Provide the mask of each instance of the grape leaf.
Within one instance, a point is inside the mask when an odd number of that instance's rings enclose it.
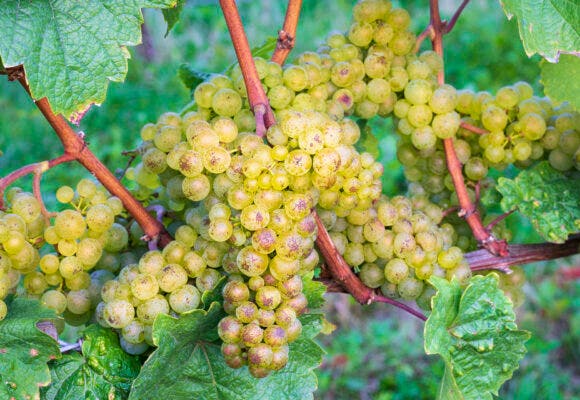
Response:
[[[207,79],[212,75],[210,74],[198,71],[192,68],[187,64],[181,64],[178,70],[178,76],[184,85],[193,92],[198,85]]]
[[[571,55],[561,55],[558,63],[551,63],[544,61],[541,64],[541,82],[544,86],[544,91],[547,96],[555,102],[567,101],[575,107],[575,109],[580,110],[580,57]]]
[[[177,319],[167,316],[159,316],[154,323],[153,336],[158,348],[145,363],[141,372],[135,381],[129,399],[133,400],[174,399],[178,398],[236,400],[273,398],[274,393],[276,399],[313,399],[312,393],[316,388],[316,377],[312,370],[320,363],[323,351],[312,339],[321,330],[321,317],[317,315],[306,315],[301,318],[304,327],[302,337],[290,345],[290,357],[288,365],[282,370],[262,379],[253,378],[245,367],[241,369],[231,369],[225,363],[221,354],[216,328],[219,321],[224,315],[221,305],[217,302],[212,304],[208,311],[196,310]]]
[[[37,100],[47,96],[54,112],[77,121],[92,104],[104,102],[109,81],[122,82],[127,72],[127,61],[129,54],[125,46],[138,45],[141,40],[140,26],[143,21],[141,7],[166,7],[174,5],[176,0],[94,0],[83,2],[68,0],[25,1],[15,0],[5,0],[0,10],[0,55],[6,67],[24,66],[32,97]]]
[[[498,277],[495,273],[484,276],[476,276],[471,279],[467,287],[463,290],[455,279],[450,282],[434,276],[429,280],[438,291],[432,300],[432,312],[425,326],[425,349],[428,354],[439,354],[446,362],[446,370],[439,395],[440,399],[492,399],[492,394],[497,395],[498,388],[511,376],[526,352],[524,344],[530,337],[528,332],[517,329],[512,303],[498,286]]]
[[[47,364],[49,360],[60,357],[60,351],[57,341],[37,328],[38,321],[57,318],[52,310],[42,307],[38,301],[22,298],[7,298],[6,302],[8,306],[8,313],[6,317],[0,324],[0,399],[26,399],[39,398],[39,388],[48,385],[50,381],[50,373]]]
[[[263,43],[257,46],[252,47],[251,50],[253,57],[259,57],[269,59],[276,48],[278,38],[274,36],[268,36]]]
[[[515,179],[508,179],[500,176],[496,189],[504,196],[501,202],[502,209],[507,212],[517,207],[521,213],[530,219],[536,231],[546,240],[558,243],[564,242],[570,233],[580,231],[580,187],[578,178],[569,177],[551,167],[548,162],[544,161],[530,169],[522,171]]]
[[[42,389],[42,398],[48,400],[71,399],[126,399],[129,394],[131,384],[139,372],[141,365],[139,358],[125,353],[119,344],[119,339],[115,333],[98,325],[90,325],[83,333],[82,355],[76,352],[64,355],[61,359],[50,363],[50,370],[52,377],[52,382],[49,387]]]
[[[314,273],[309,273],[302,276],[303,286],[303,291],[308,301],[308,307],[312,310],[321,308],[325,302],[324,295],[326,292],[326,286],[322,283],[314,280]]]
[[[580,53],[580,8],[577,1],[563,0],[499,0],[509,20],[515,15],[518,21],[519,33],[523,43],[526,53],[530,58],[533,54],[538,53],[551,62],[557,62],[560,53]]]
[[[165,20],[167,24],[167,29],[165,34],[165,38],[176,24],[179,21],[181,13],[185,4],[185,0],[177,0],[177,3],[173,7],[164,9],[162,11]]]

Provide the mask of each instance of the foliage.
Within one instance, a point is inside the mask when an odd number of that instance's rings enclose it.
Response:
[[[502,0],[501,3],[509,19],[515,16],[518,20],[519,31],[528,57],[537,52],[551,62],[556,62],[561,53],[578,53],[580,46],[580,34],[577,29],[580,24],[580,13],[576,3],[565,0],[547,1],[525,0]]]
[[[183,314],[180,318],[160,314],[153,326],[152,342],[157,346],[141,369],[140,360],[124,353],[113,332],[92,326],[85,331],[82,354],[73,353],[51,362],[53,385],[41,391],[49,398],[74,397],[100,398],[120,396],[142,399],[163,397],[244,398],[266,398],[273,392],[289,398],[312,398],[317,382],[313,370],[321,361],[323,352],[313,339],[323,328],[326,322],[320,314],[306,314],[300,318],[305,329],[302,337],[291,345],[290,362],[286,368],[259,381],[251,377],[247,369],[235,370],[228,368],[220,352],[220,342],[216,330],[218,322],[224,315],[221,303],[223,279],[217,289],[202,295],[204,308]],[[71,3],[58,3],[57,13],[51,15],[37,5],[16,9],[14,1],[7,3],[8,14],[0,14],[0,27],[7,27],[9,19],[28,10],[29,26],[37,26],[65,44],[62,48],[50,41],[48,47],[56,51],[46,59],[66,61],[42,63],[44,68],[29,68],[39,62],[40,45],[39,30],[25,36],[24,47],[15,49],[14,42],[0,43],[0,55],[4,64],[10,67],[24,62],[34,99],[47,95],[55,110],[75,120],[83,115],[91,103],[102,103],[109,81],[122,81],[127,71],[127,51],[124,46],[137,44],[140,37],[141,7],[176,5],[174,1],[145,1],[113,6],[111,15],[103,13],[103,5],[97,1],[88,9],[95,25],[78,23],[84,16],[72,21],[63,17]],[[510,304],[492,276],[474,278],[463,290],[456,281],[431,280],[438,293],[433,299],[434,309],[425,328],[425,348],[427,352],[440,354],[446,363],[440,398],[489,398],[513,372],[525,351],[523,345],[528,333],[515,329],[515,316]],[[578,230],[578,208],[573,202],[579,195],[566,190],[570,184],[541,165],[512,180],[503,179],[497,189],[503,194],[506,212],[516,204],[529,214],[537,227],[552,240],[563,241],[568,234]],[[371,122],[363,127],[359,147],[382,159],[395,154],[379,147],[387,142],[394,148],[394,137],[374,130],[376,125],[392,129],[391,125]],[[559,85],[563,68],[578,59],[562,56],[558,67],[544,66],[543,81],[549,94],[556,100],[570,98],[570,90]],[[25,396],[37,396],[38,388],[48,385],[45,360],[37,365],[38,375],[31,384],[26,377],[23,387],[19,381],[2,389],[17,397],[23,389]],[[304,277],[305,294],[312,310],[323,306],[324,286],[309,275]],[[68,55],[78,51],[77,44],[86,42],[86,27],[96,30],[101,24],[109,28],[98,30],[99,38],[82,50],[85,57],[76,64],[68,61]],[[164,11],[167,27],[166,36],[173,29],[178,32],[184,24],[175,25],[187,13],[181,0],[173,9]],[[208,76],[195,68],[182,66],[178,72],[190,90]],[[96,134],[93,139],[115,142],[116,150],[127,149],[117,139],[127,140],[122,122],[103,139]],[[59,356],[54,343],[32,330],[28,316],[27,332],[46,345],[45,358]],[[570,215],[550,215],[547,225],[537,211],[549,203],[561,205],[555,212],[570,211]],[[17,300],[11,303],[7,320],[0,324],[0,330],[22,322],[11,314],[19,308]],[[529,200],[528,192],[535,194],[537,187],[557,193],[560,197]],[[276,39],[271,38],[254,50],[254,55],[269,56]],[[511,1],[505,6],[517,14],[524,2]],[[393,179],[387,179],[394,194],[403,187]],[[100,70],[89,62],[101,59],[109,64]],[[488,372],[483,379],[468,372],[479,368]],[[65,28],[73,30],[75,35],[61,36],[57,28]],[[562,17],[566,17],[556,2],[554,7]],[[529,23],[519,12],[520,25]],[[532,36],[523,42],[528,45],[537,38]],[[573,36],[566,45],[578,45]],[[392,169],[401,177],[397,162]],[[120,108],[127,108],[121,95]],[[42,313],[38,312],[32,319],[38,320]],[[22,361],[22,353],[16,357],[17,363]],[[152,119],[141,113],[140,119]],[[0,368],[4,381],[9,382]],[[361,369],[367,366],[359,360]],[[103,132],[110,127],[104,123]]]
[[[60,359],[50,362],[51,376],[51,382],[50,386],[42,390],[43,398],[48,400],[69,399],[90,399],[127,398],[133,380],[140,371],[141,365],[138,357],[129,355],[120,347],[117,335],[110,330],[96,325],[90,325],[83,333],[83,340],[81,353],[74,352],[63,355]]]
[[[530,219],[536,231],[549,241],[562,243],[567,239],[569,234],[576,232],[580,229],[580,206],[578,202],[580,195],[580,187],[572,184],[570,178],[551,167],[548,162],[543,162],[528,170],[522,171],[515,179],[499,178],[497,189],[503,196],[501,206],[506,212],[516,208],[524,215]]]
[[[128,53],[124,46],[135,45],[140,42],[140,26],[143,21],[140,9],[146,7],[166,7],[173,4],[174,0],[141,1],[136,0],[122,3],[92,2],[83,7],[77,7],[74,1],[21,4],[18,0],[3,2],[3,12],[0,16],[0,29],[12,34],[0,42],[0,56],[5,67],[25,66],[32,97],[37,100],[47,96],[55,113],[61,113],[68,117],[78,114],[82,116],[93,103],[101,104],[105,98],[108,81],[123,81],[127,72],[127,63]]]
[[[145,364],[132,389],[130,399],[184,398],[231,399],[268,398],[271,393],[277,393],[280,399],[310,399],[316,387],[316,378],[312,370],[319,364],[323,353],[321,348],[311,339],[321,330],[321,315],[306,315],[302,317],[304,332],[301,338],[290,345],[290,361],[284,369],[261,380],[257,380],[251,376],[246,368],[237,370],[228,368],[220,351],[216,329],[218,323],[224,314],[219,303],[212,303],[207,311],[196,310],[178,319],[162,315],[157,318],[154,325],[153,336],[158,347]]]
[[[0,378],[2,382],[0,386],[0,397],[7,399],[12,398],[19,399],[39,397],[39,389],[52,383],[47,363],[51,359],[60,357],[60,350],[56,340],[37,328],[39,321],[55,319],[54,311],[42,307],[38,301],[21,298],[13,298],[7,302],[9,309],[7,317],[0,324]]]
[[[546,95],[557,101],[569,101],[576,109],[580,109],[580,57],[572,55],[561,55],[558,63],[554,64],[545,61],[541,63],[542,69],[541,75]]]
[[[503,382],[511,377],[525,353],[524,343],[529,337],[529,332],[517,330],[512,304],[497,285],[498,277],[492,274],[485,277],[475,276],[463,290],[456,280],[449,282],[437,277],[432,277],[431,281],[438,293],[432,299],[432,312],[425,326],[425,349],[428,354],[440,354],[446,363],[445,371],[438,399],[492,399],[491,394],[498,395],[497,391]]]

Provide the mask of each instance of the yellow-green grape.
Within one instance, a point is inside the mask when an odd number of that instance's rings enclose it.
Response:
[[[54,223],[55,230],[59,237],[72,240],[79,238],[82,236],[86,229],[86,225],[85,220],[80,212],[73,210],[64,210],[56,216]]]
[[[92,180],[86,179],[81,179],[77,184],[76,189],[79,195],[86,198],[90,198],[94,196],[97,190],[97,186],[96,185]]]
[[[26,223],[30,223],[36,219],[40,216],[41,210],[40,204],[36,198],[32,194],[23,192],[15,195],[12,201],[12,212],[20,216]]]
[[[152,298],[145,301],[137,306],[137,316],[144,324],[151,325],[159,314],[168,314],[170,310],[170,306],[166,299],[162,295],[158,294]],[[130,322],[128,320],[127,324]]]
[[[67,306],[67,297],[61,292],[57,290],[50,290],[45,292],[42,296],[40,300],[43,305],[54,310],[58,314],[62,314],[66,310]]]
[[[91,307],[90,295],[87,289],[82,289],[75,291],[70,291],[67,295],[67,308],[71,313],[79,315],[85,313],[89,311]]]
[[[179,289],[170,293],[168,300],[171,307],[174,311],[180,314],[186,312],[196,309],[200,303],[201,295],[198,289],[194,286],[187,284]]]
[[[157,280],[153,275],[145,274],[139,274],[130,282],[132,295],[140,300],[146,300],[153,297],[157,294],[159,290],[159,286]]]
[[[4,320],[6,318],[8,310],[6,303],[2,300],[0,300],[0,321]]]
[[[71,202],[74,198],[75,193],[73,189],[71,187],[67,186],[62,186],[57,189],[56,194],[56,199],[61,203],[66,204]]]
[[[104,250],[114,253],[120,252],[122,250],[126,247],[128,243],[129,237],[127,230],[122,225],[118,223],[114,223],[106,232],[107,238],[106,242],[104,246]]]
[[[104,308],[103,313],[103,318],[112,328],[121,329],[125,327],[130,324],[133,320],[135,316],[135,310],[132,304],[125,300],[114,300],[110,302],[107,302]],[[138,306],[141,307],[148,303],[150,300],[149,301]],[[138,317],[145,321],[141,316]]]
[[[23,283],[24,287],[28,293],[38,295],[42,294],[46,290],[48,286],[44,275],[42,272],[34,271],[25,275]]]
[[[77,248],[76,256],[85,269],[89,269],[97,264],[102,255],[103,249],[102,245],[100,241],[96,239],[85,238],[79,241]]]
[[[157,276],[158,285],[161,290],[168,293],[172,292],[186,284],[188,277],[187,273],[184,268],[177,264],[168,264],[161,270]]]

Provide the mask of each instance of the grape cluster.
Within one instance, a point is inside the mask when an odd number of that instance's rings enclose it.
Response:
[[[303,289],[303,277],[319,266],[319,256],[314,246],[317,235],[316,212],[339,252],[366,285],[390,297],[414,301],[427,310],[434,290],[426,281],[434,275],[466,283],[472,273],[462,254],[474,244],[467,230],[452,217],[443,218],[442,207],[456,203],[441,140],[451,138],[467,179],[485,189],[495,184],[487,175],[489,168],[502,168],[510,163],[522,168],[545,157],[559,170],[579,169],[580,117],[566,105],[556,107],[544,99],[534,97],[530,86],[521,82],[492,94],[458,91],[449,85],[438,85],[436,77],[444,65],[434,51],[415,53],[416,36],[410,31],[410,17],[406,10],[393,8],[388,0],[361,0],[354,6],[352,23],[347,33],[331,33],[317,51],[300,54],[295,63],[283,66],[257,57],[254,61],[278,123],[267,129],[265,141],[255,135],[256,125],[239,65],[232,68],[228,75],[214,74],[195,88],[192,103],[181,113],[167,112],[140,130],[139,162],[126,171],[133,195],[151,209],[175,239],[160,251],[152,242],[147,250],[140,239],[144,233],[126,213],[120,201],[89,180],[82,180],[75,188],[61,187],[55,195],[65,209],[52,216],[44,215],[35,196],[12,188],[7,194],[8,209],[0,214],[0,298],[22,290],[63,315],[70,324],[84,323],[92,317],[102,325],[119,331],[123,348],[131,354],[143,354],[152,344],[152,324],[159,314],[177,316],[199,308],[203,293],[221,286],[225,316],[218,324],[225,362],[234,369],[247,365],[252,376],[263,377],[286,366],[290,344],[301,335],[300,317],[309,307]],[[400,138],[396,150],[408,181],[410,197],[382,195],[383,166],[370,154],[356,149],[361,133],[357,121],[394,116]],[[465,123],[488,131],[479,135],[465,128]],[[6,304],[0,301],[0,319],[6,315]],[[505,288],[520,288],[517,278]],[[497,224],[495,234],[502,235],[502,224]]]
[[[38,298],[43,304],[59,313],[65,313],[66,320],[72,324],[86,322],[90,317],[90,310],[98,304],[100,288],[105,280],[112,278],[115,271],[95,270],[104,252],[117,253],[127,245],[128,234],[124,227],[114,221],[124,209],[119,198],[108,196],[107,192],[90,180],[84,179],[79,182],[75,190],[67,186],[59,188],[56,195],[58,201],[71,207],[56,213],[51,221],[47,215],[42,215],[40,202],[31,194],[16,188],[11,189],[7,196],[8,212],[2,214],[0,221],[1,239],[2,274],[0,281],[2,292],[0,297],[4,298],[8,293],[18,291],[18,284],[22,276],[22,287],[28,296]],[[53,251],[42,245],[46,243],[51,246]]]

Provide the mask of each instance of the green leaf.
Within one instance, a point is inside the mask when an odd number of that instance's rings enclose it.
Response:
[[[213,289],[203,292],[201,298],[201,302],[205,310],[208,310],[214,302],[222,302],[223,298],[222,291],[228,280],[224,275],[217,283]]]
[[[317,315],[306,315],[301,318],[304,327],[302,337],[290,345],[290,357],[288,365],[282,370],[263,379],[252,378],[246,367],[237,370],[229,368],[225,363],[221,352],[216,329],[219,320],[225,315],[219,303],[213,303],[208,311],[196,310],[177,319],[167,316],[159,316],[154,323],[153,336],[158,348],[149,358],[144,365],[141,373],[135,381],[130,396],[131,400],[184,399],[226,400],[231,399],[237,400],[270,398],[275,393],[277,399],[312,399],[312,392],[317,388],[316,377],[312,371],[321,361],[323,351],[312,339],[321,328],[321,317]]]
[[[450,282],[434,276],[429,280],[438,291],[432,300],[432,312],[425,326],[425,349],[428,354],[439,354],[447,364],[438,399],[492,399],[492,394],[496,395],[503,382],[510,378],[526,352],[524,344],[530,337],[528,332],[517,329],[512,303],[498,286],[498,276],[492,273],[486,276],[476,276],[471,279],[467,287],[463,290],[455,279]]]
[[[186,64],[181,64],[178,70],[178,76],[182,82],[188,89],[192,91],[201,83],[207,79],[212,75],[207,73],[206,73],[195,70]]]
[[[554,169],[545,161],[527,170],[522,171],[515,179],[499,178],[497,189],[503,196],[501,207],[506,212],[516,208],[531,221],[536,231],[546,240],[558,243],[564,242],[570,233],[577,232],[580,228],[580,181],[577,176],[569,177]]]
[[[270,36],[265,39],[263,43],[259,45],[251,48],[251,53],[253,57],[258,57],[266,59],[269,59],[276,48],[278,37]]]
[[[519,32],[527,55],[530,57],[537,52],[551,62],[557,62],[560,53],[580,53],[580,8],[576,1],[564,0],[499,0],[508,18],[516,17],[518,21]]]
[[[37,328],[37,323],[43,320],[56,318],[55,313],[51,310],[42,307],[38,301],[24,298],[16,298],[12,301],[9,297],[6,301],[8,306],[8,313],[6,317],[0,324],[0,399],[28,399],[39,398],[39,388],[48,385],[50,381],[50,374],[47,362],[52,359],[60,357],[60,350],[57,341]]]
[[[72,399],[127,399],[132,381],[138,375],[141,365],[138,357],[125,353],[119,344],[119,340],[116,334],[110,330],[96,325],[91,325],[84,332],[84,341],[82,345],[82,355],[75,352],[66,355],[50,364],[51,368],[52,382],[50,386],[43,390],[43,399],[49,400]]]
[[[251,47],[251,53],[253,57],[259,57],[268,60],[271,56],[275,49],[277,44],[277,37],[270,36],[265,39],[263,43],[257,46]],[[239,63],[235,62],[230,65],[226,68],[225,73],[227,74],[232,71],[232,69]]]
[[[176,24],[179,21],[181,13],[185,4],[185,0],[177,0],[177,3],[173,7],[164,9],[162,11],[165,20],[167,24],[167,29],[165,34],[165,38]]]
[[[544,61],[541,64],[541,82],[544,86],[544,92],[551,100],[557,103],[559,102],[568,101],[575,109],[580,110],[580,57],[572,55],[561,55],[558,63],[551,63]]]
[[[308,303],[308,308],[312,310],[321,308],[325,302],[324,295],[326,292],[326,286],[322,283],[314,280],[314,272],[302,275],[303,287],[303,291],[307,299]]]
[[[83,2],[68,0],[23,1],[17,0],[4,0],[0,9],[0,32],[4,32],[0,41],[0,55],[6,67],[24,66],[33,99],[47,97],[55,113],[77,121],[92,104],[99,104],[104,101],[109,81],[122,82],[127,72],[127,61],[129,54],[125,46],[134,46],[141,42],[140,27],[143,21],[141,7],[166,7],[174,5],[176,0],[129,0],[125,1],[103,0],[94,0]]]

